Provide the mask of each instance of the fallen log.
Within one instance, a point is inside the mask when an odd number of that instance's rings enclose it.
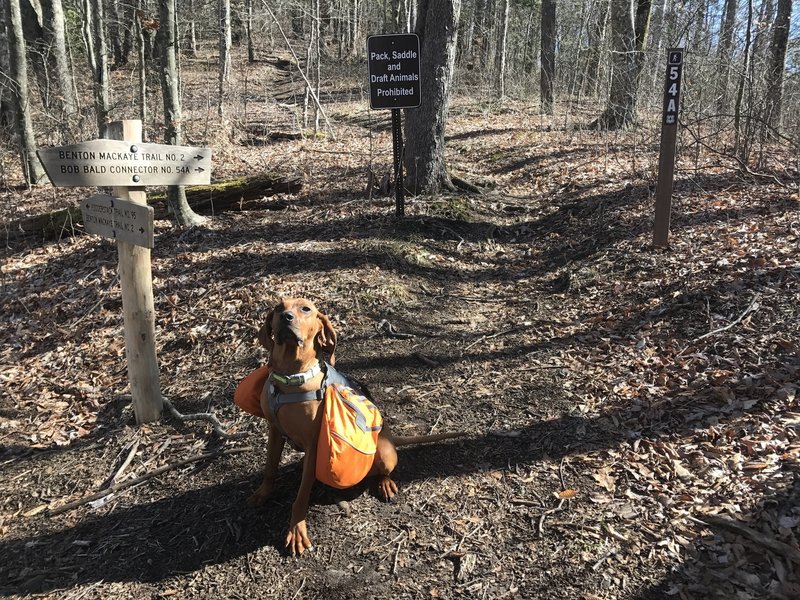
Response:
[[[300,175],[286,176],[266,173],[248,177],[242,177],[214,182],[208,185],[190,186],[186,188],[187,200],[194,211],[203,214],[213,214],[233,210],[251,210],[261,208],[270,209],[269,203],[264,202],[265,198],[281,193],[296,194],[302,189],[302,180]],[[44,241],[73,235],[75,225],[82,225],[82,217],[79,205],[25,218],[1,225],[0,238],[7,243],[24,239]],[[156,218],[167,218],[166,193],[160,192],[148,194],[148,202],[154,206]]]

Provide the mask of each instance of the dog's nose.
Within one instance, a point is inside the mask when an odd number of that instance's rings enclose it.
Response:
[[[292,322],[295,318],[293,313],[289,311],[286,311],[281,314],[281,318],[285,321],[288,322]]]

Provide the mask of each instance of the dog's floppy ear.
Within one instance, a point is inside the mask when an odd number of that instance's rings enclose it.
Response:
[[[269,312],[264,323],[258,332],[257,337],[259,341],[268,351],[272,351],[274,343],[272,337],[272,322],[274,314],[274,309]]]
[[[329,354],[329,361],[331,366],[335,366],[336,333],[329,319],[325,314],[318,312],[317,316],[321,323],[320,330],[316,338],[316,342],[319,344],[320,348]]]

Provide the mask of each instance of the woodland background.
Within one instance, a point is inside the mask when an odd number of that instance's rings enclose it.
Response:
[[[497,0],[311,0],[300,2],[133,2],[4,0],[1,33],[0,219],[3,235],[0,310],[0,593],[15,597],[468,598],[736,599],[800,597],[800,406],[800,162],[796,15],[790,1],[580,2]],[[235,384],[267,358],[253,339],[262,317],[282,296],[310,296],[331,318],[340,335],[337,367],[366,383],[398,434],[464,430],[465,440],[401,451],[398,501],[387,506],[357,489],[346,495],[316,486],[308,523],[316,549],[294,562],[280,545],[298,482],[298,453],[287,451],[274,500],[263,512],[243,508],[259,479],[266,428],[231,405]],[[77,206],[93,189],[50,187],[37,171],[34,148],[94,139],[110,119],[141,118],[148,141],[210,146],[215,155],[212,187],[147,191],[156,213],[152,261],[162,390],[183,413],[211,412],[242,439],[221,438],[207,423],[173,419],[137,426],[127,392],[116,245],[83,231]],[[418,31],[423,44],[423,108],[405,111],[407,215],[394,217],[389,113],[368,110],[365,39],[370,33]],[[652,247],[653,206],[667,47],[686,47],[670,246]]]
[[[765,144],[776,142],[791,150],[797,147],[798,79],[796,39],[791,35],[791,0],[654,2],[650,0],[577,2],[486,0],[440,2],[340,0],[275,3],[254,0],[206,2],[195,0],[120,3],[85,0],[81,2],[9,0],[0,40],[0,67],[5,74],[0,91],[0,116],[5,147],[21,149],[26,180],[35,183],[44,175],[31,154],[37,145],[59,145],[100,135],[108,119],[141,118],[149,138],[178,142],[182,129],[209,146],[220,135],[232,140],[247,134],[246,117],[262,82],[248,80],[248,67],[263,53],[291,47],[291,66],[306,85],[297,116],[299,128],[319,127],[323,84],[354,82],[348,93],[364,95],[364,40],[368,34],[421,30],[424,44],[436,37],[445,38],[444,52],[422,54],[443,74],[429,79],[425,96],[440,114],[446,112],[447,98],[434,91],[436,80],[455,78],[455,89],[481,99],[538,98],[541,114],[553,114],[556,99],[566,127],[586,110],[598,114],[592,126],[611,131],[632,126],[636,109],[651,117],[660,109],[665,48],[682,45],[687,52],[682,122],[686,144],[734,158],[744,168],[764,166],[769,159]],[[205,123],[184,121],[181,110],[180,58],[206,60],[205,69],[217,71],[216,85],[207,79]],[[3,156],[0,177],[8,179],[8,156]],[[406,138],[413,144],[418,132],[408,125]],[[432,116],[423,123],[423,132],[431,128]]]

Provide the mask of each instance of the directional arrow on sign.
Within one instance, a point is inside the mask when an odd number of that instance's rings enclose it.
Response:
[[[56,186],[115,186],[122,187],[160,185],[193,185],[210,183],[211,149],[207,148],[124,142],[119,140],[98,139],[72,145],[37,150],[37,154],[52,183]]]
[[[87,232],[144,247],[153,248],[154,242],[153,219],[154,211],[152,207],[102,194],[96,194],[89,198],[81,207],[84,227]]]

